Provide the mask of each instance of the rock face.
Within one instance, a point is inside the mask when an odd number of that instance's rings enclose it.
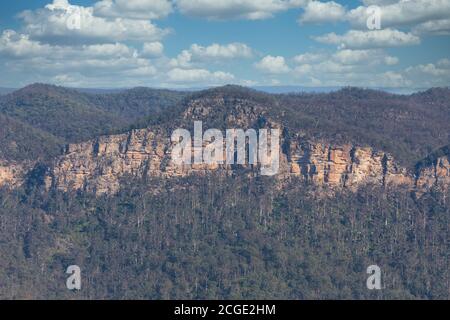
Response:
[[[23,180],[24,175],[25,171],[24,167],[20,164],[13,162],[9,162],[0,160],[0,187],[5,186],[15,186],[20,184]]]
[[[149,172],[156,173],[160,172],[161,162],[164,158],[167,141],[162,140],[158,135],[147,130],[135,130],[127,134],[116,135],[100,137],[99,139],[78,144],[68,145],[64,156],[58,159],[52,171],[50,183],[60,190],[79,189],[98,193],[114,193],[119,188],[119,178],[126,174],[142,176]]]
[[[447,187],[450,185],[450,157],[447,155],[443,155],[432,160],[425,166],[421,166],[418,168],[418,172],[416,176],[416,185],[418,189],[425,190],[431,188],[432,186]]]
[[[170,178],[198,174],[202,175],[211,170],[225,174],[231,174],[234,169],[226,165],[175,165],[171,159],[172,144],[169,135],[161,131],[152,131],[148,129],[132,130],[126,134],[107,136],[80,144],[73,144],[68,146],[64,155],[57,160],[48,178],[48,187],[53,186],[62,191],[75,190],[84,190],[99,194],[116,192],[120,186],[120,178],[129,175],[138,177],[155,176]],[[321,142],[311,142],[295,137],[287,142],[282,138],[281,144],[286,146],[281,153],[278,179],[287,179],[294,177],[311,184],[332,188],[355,188],[368,183],[380,185],[405,185],[411,188],[428,189],[437,184],[448,186],[450,182],[450,165],[447,157],[440,158],[431,166],[423,167],[416,175],[398,165],[391,155],[365,147],[349,145],[336,146]],[[259,170],[251,170],[256,176]]]
[[[264,128],[279,129],[281,134],[279,171],[275,178],[282,182],[291,179],[298,179],[306,183],[332,189],[346,188],[354,189],[366,184],[373,184],[382,186],[397,185],[404,185],[413,190],[421,192],[435,186],[449,187],[450,183],[450,151],[446,149],[422,164],[412,171],[400,166],[390,154],[365,146],[347,145],[334,145],[326,141],[310,141],[304,138],[302,133],[289,133],[280,123],[267,116],[264,102],[238,98],[226,99],[221,95],[191,100],[182,114],[168,124],[172,129],[157,126],[145,129],[133,130],[124,134],[105,136],[86,142],[68,145],[63,155],[57,158],[48,171],[44,180],[47,188],[55,188],[63,191],[80,190],[102,194],[113,194],[119,190],[121,179],[130,176],[141,178],[150,177],[177,178],[192,175],[204,175],[212,171],[225,175],[234,175],[236,167],[224,164],[210,164],[174,165],[171,154],[174,146],[170,139],[173,128],[182,128],[191,129],[194,121],[203,121],[211,126],[245,129],[252,128]],[[19,184],[24,171],[20,165],[0,163],[0,184]],[[244,165],[245,174],[254,176],[260,173],[259,165]],[[203,132],[210,127],[204,126]]]
[[[311,183],[318,185],[327,185],[333,187],[348,187],[353,188],[366,183],[370,183],[382,185],[393,184],[401,185],[402,184],[410,185],[414,182],[412,176],[408,174],[407,170],[398,166],[390,155],[367,147],[359,147],[350,145],[334,146],[328,144],[304,142],[303,143],[291,145],[292,153],[290,157],[292,160],[290,164],[292,174],[300,177]]]

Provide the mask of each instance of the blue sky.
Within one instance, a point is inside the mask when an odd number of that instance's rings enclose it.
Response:
[[[123,87],[142,86],[165,87],[192,87],[221,85],[229,83],[253,86],[292,85],[314,87],[345,86],[422,88],[436,86],[449,86],[450,80],[450,0],[374,0],[352,1],[272,0],[107,0],[97,1],[63,0],[17,0],[0,2],[0,67],[2,71],[0,87],[20,87],[37,81],[75,87]],[[368,25],[367,20],[381,23]]]

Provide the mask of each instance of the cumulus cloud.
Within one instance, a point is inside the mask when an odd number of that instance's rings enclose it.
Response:
[[[287,65],[284,57],[280,56],[274,56],[268,55],[263,58],[258,62],[255,65],[256,68],[261,71],[265,73],[272,74],[280,74],[289,72],[290,69]]]
[[[425,22],[417,25],[412,29],[413,33],[423,35],[423,34],[442,35],[450,35],[450,19],[441,19],[443,20],[438,20]]]
[[[307,23],[318,23],[335,22],[342,21],[346,19],[346,12],[345,8],[341,5],[333,1],[328,2],[312,1],[306,5],[303,13],[298,20],[300,24]]]
[[[53,51],[50,45],[44,45],[40,43],[35,41],[31,41],[28,35],[19,34],[13,30],[4,30],[0,38],[0,54],[4,56],[19,58],[23,58],[32,56],[37,55],[49,54]]]
[[[142,50],[140,54],[143,56],[148,57],[158,57],[163,55],[164,47],[162,43],[160,42],[147,42],[143,44]]]
[[[405,26],[412,26],[431,21],[446,19],[450,16],[450,0],[417,0],[399,1],[395,2],[391,1],[373,1],[364,1],[368,4],[378,5],[380,9],[381,19],[381,24],[382,28]],[[355,26],[365,28],[366,26],[366,21],[370,14],[367,9],[367,6],[361,6],[349,11],[347,15],[347,18],[350,23]]]
[[[12,57],[21,58],[39,58],[39,57],[51,59],[69,59],[77,57],[81,59],[87,57],[91,58],[118,57],[132,57],[136,58],[137,54],[135,50],[121,43],[99,44],[72,46],[50,45],[32,39],[27,35],[18,33],[12,30],[5,30],[0,37],[0,54],[7,54]]]
[[[270,18],[275,14],[293,8],[299,7],[307,1],[305,0],[231,0],[176,0],[176,4],[181,13],[191,16],[199,17],[209,19],[225,20],[228,19],[243,19],[254,20]]]
[[[384,51],[377,49],[355,50],[346,49],[338,51],[331,57],[333,60],[343,64],[349,65],[353,64],[378,64],[393,65],[398,63],[398,58],[386,55]]]
[[[29,10],[22,12],[19,16],[24,22],[24,30],[31,38],[41,40],[50,43],[71,43],[75,42],[82,43],[125,41],[135,40],[138,41],[147,41],[158,40],[165,36],[169,31],[161,29],[156,26],[149,21],[143,20],[136,20],[124,18],[116,18],[108,19],[94,15],[94,9],[91,7],[87,7],[72,5],[66,0],[54,0],[54,2],[42,8],[33,11]]]
[[[296,56],[293,58],[294,62],[295,62],[299,64],[311,63],[315,63],[323,60],[326,58],[326,54],[320,53],[308,53],[310,52],[302,54]]]
[[[94,15],[102,17],[117,17],[135,19],[159,19],[165,17],[171,13],[173,9],[171,1],[165,0],[104,0],[97,2],[94,6]]]
[[[384,65],[389,66],[398,63],[399,58],[388,55],[383,49],[367,49],[361,50],[343,49],[330,54],[322,53],[307,53],[296,56],[293,60],[300,66],[304,66],[316,64],[323,66],[328,66],[337,71],[342,70],[339,66],[343,66],[344,68],[349,65],[366,67],[371,66]]]
[[[359,86],[363,85],[369,87],[412,87],[419,88],[439,86],[447,86],[450,81],[450,61],[447,57],[432,63],[420,64],[392,71],[391,66],[400,63],[397,57],[391,56],[381,49],[342,49],[332,53],[305,53],[297,56],[292,60],[296,63],[291,72],[292,76],[296,78],[298,84],[305,85],[315,85],[312,83],[328,86]]]
[[[446,58],[432,63],[424,63],[407,67],[400,64],[398,58],[387,53],[384,48],[417,45],[428,35],[450,35],[450,0],[362,0],[362,4],[351,10],[334,1],[323,2],[311,0],[99,0],[91,6],[72,5],[66,0],[54,0],[51,4],[39,9],[26,11],[20,14],[23,24],[20,32],[5,30],[0,33],[0,66],[8,76],[1,80],[4,85],[11,78],[23,79],[24,83],[38,81],[77,86],[131,86],[135,85],[198,86],[218,85],[232,82],[252,85],[259,73],[247,75],[250,80],[237,79],[228,71],[229,66],[239,60],[239,68],[255,68],[265,75],[258,83],[275,84],[295,81],[299,84],[332,86],[345,85],[386,86],[441,86],[450,84],[450,60]],[[341,34],[330,33],[313,38],[321,43],[338,47],[335,52],[329,52],[322,46],[315,52],[305,52],[289,59],[268,53],[262,57],[244,42],[202,44],[194,43],[174,57],[166,57],[162,38],[170,31],[158,27],[153,20],[166,17],[175,10],[190,16],[217,20],[238,19],[254,20],[268,18],[292,8],[302,8],[299,23],[349,22],[351,29]],[[368,5],[378,5],[381,9],[382,29],[370,31],[366,28],[367,10]],[[266,40],[270,48],[270,38]]]
[[[381,27],[382,29],[391,28],[409,28],[413,34],[420,35],[425,34],[446,35],[450,34],[450,0],[363,0],[364,4],[348,11],[341,5],[332,1],[330,2],[322,2],[313,0],[309,2],[304,8],[304,12],[299,19],[300,24],[309,23],[320,23],[346,21],[350,23],[353,29],[367,29],[367,20],[374,12],[368,8],[374,5],[379,8]]]
[[[168,81],[174,83],[207,83],[211,85],[216,84],[221,84],[230,81],[234,80],[234,76],[230,73],[220,71],[212,72],[208,70],[204,69],[186,69],[174,68],[167,73]]]
[[[432,63],[428,63],[430,64],[423,64],[412,67],[409,67],[406,71],[411,74],[424,74],[430,76],[438,77],[441,76],[445,76],[450,77],[450,69],[448,66],[442,65],[436,65]]]
[[[388,67],[399,62],[398,58],[387,54],[383,49],[342,49],[332,53],[318,52],[320,53],[309,52],[296,56],[293,60],[295,65],[291,73],[302,85],[315,85],[338,86],[354,85],[359,87],[363,82],[365,86],[393,86],[391,85],[400,86],[405,85],[410,81],[403,76],[405,75],[389,72]],[[399,77],[402,77],[401,81]]]
[[[406,68],[405,72],[405,76],[409,78],[412,82],[418,86],[423,87],[446,86],[450,83],[450,61],[447,59],[441,59],[435,63],[421,64],[413,66]]]
[[[190,51],[192,54],[194,59],[201,59],[199,60],[208,59],[217,59],[215,58],[223,59],[244,58],[248,58],[252,57],[252,49],[245,44],[241,43],[232,43],[225,45],[220,45],[216,43],[206,47],[195,44],[191,45]]]
[[[215,43],[205,47],[197,44],[192,44],[189,49],[182,51],[177,57],[172,59],[170,63],[173,67],[190,68],[192,67],[193,63],[218,62],[222,62],[225,60],[240,58],[251,58],[253,55],[253,51],[250,47],[243,43],[233,43],[222,45]]]
[[[313,65],[305,65],[297,66],[293,72],[299,84],[308,85],[339,86],[360,86],[363,84],[368,87],[399,87],[411,85],[411,81],[406,78],[400,73],[389,71],[381,71],[362,65],[346,65],[338,63],[334,61],[326,61]]]
[[[332,44],[337,45],[341,48],[374,48],[395,47],[412,45],[416,45],[420,43],[420,38],[415,35],[392,29],[383,29],[379,30],[367,31],[355,30],[351,30],[341,36],[334,33],[330,33],[322,36],[315,37],[314,39],[319,42],[327,44]]]
[[[0,64],[5,68],[5,72],[20,75],[27,75],[27,81],[42,81],[71,86],[118,86],[150,85],[149,83],[172,85],[219,85],[235,81],[234,75],[228,72],[220,71],[212,71],[202,68],[170,68],[169,59],[161,55],[163,48],[162,44],[158,42],[145,43],[140,51],[123,43],[83,44],[70,46],[45,44],[26,35],[10,30],[6,30],[0,36]],[[119,79],[120,83],[114,83]]]
[[[363,3],[368,6],[373,5],[378,5],[378,6],[382,5],[386,5],[396,3],[400,1],[398,0],[362,0]]]
[[[448,69],[450,69],[450,59],[445,58],[443,59],[442,59],[437,62],[437,66],[440,67]]]
[[[89,44],[72,46],[50,45],[31,39],[28,35],[20,34],[11,30],[5,30],[0,37],[0,63],[7,61],[4,65],[6,72],[12,72],[18,74],[37,74],[48,79],[58,80],[60,84],[65,78],[75,84],[74,79],[104,79],[104,82],[112,82],[119,77],[124,81],[128,77],[146,77],[156,75],[157,69],[149,60],[141,57],[135,49],[121,43]],[[73,75],[68,77],[68,73]]]

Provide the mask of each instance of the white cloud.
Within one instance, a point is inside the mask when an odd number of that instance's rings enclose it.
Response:
[[[378,71],[375,69],[361,65],[343,65],[333,61],[325,61],[316,65],[304,65],[296,67],[294,71],[294,76],[296,76],[300,84],[307,85],[338,86],[360,86],[362,85],[368,87],[397,87],[408,86],[412,83],[400,73],[397,73],[389,71]]]
[[[330,33],[322,36],[315,37],[314,39],[322,43],[338,45],[341,48],[372,48],[395,47],[401,46],[416,45],[420,43],[420,38],[410,33],[404,33],[404,32],[392,29],[384,29],[380,30],[366,31],[355,30],[351,30],[341,36],[334,33]]]
[[[368,86],[399,86],[405,85],[409,81],[405,78],[399,79],[399,76],[394,72],[389,73],[388,67],[399,62],[399,58],[388,55],[383,49],[369,49],[359,50],[344,49],[331,53],[327,53],[321,52],[317,53],[309,52],[296,56],[293,60],[297,64],[292,71],[291,75],[304,85],[345,86],[349,85],[358,86]]]
[[[75,46],[66,46],[43,44],[37,40],[32,40],[26,35],[18,33],[12,30],[5,30],[0,37],[0,55],[8,55],[10,59],[15,58],[43,58],[51,60],[63,59],[70,60],[76,59],[81,60],[87,58],[91,59],[100,58],[137,58],[137,54],[135,50],[121,43],[83,45]]]
[[[365,1],[369,4],[374,4],[379,6],[381,15],[381,28],[404,26],[407,25],[411,26],[430,21],[446,19],[450,16],[450,0],[407,0],[394,2],[390,1]],[[360,6],[348,12],[347,17],[348,21],[353,25],[362,28],[366,28],[366,21],[370,14],[367,10],[367,6]]]
[[[407,68],[407,72],[411,74],[424,74],[430,76],[430,75],[435,77],[444,76],[450,77],[450,69],[447,67],[437,66],[432,63],[428,63],[430,64],[423,64],[413,67]]]
[[[242,80],[241,79],[240,84],[243,86],[247,86],[249,87],[254,86],[258,84],[258,82],[253,80],[244,80],[246,79]]]
[[[330,58],[337,62],[348,65],[363,64],[380,64],[393,65],[398,63],[398,58],[386,55],[382,50],[375,49],[357,50],[344,49],[337,52]]]
[[[298,20],[300,24],[307,23],[317,23],[336,22],[345,20],[346,16],[346,12],[345,8],[341,5],[333,1],[328,2],[312,1],[306,5],[303,13]]]
[[[117,17],[135,19],[140,19],[144,20],[149,19],[157,19],[165,17],[171,13],[173,9],[171,1],[165,0],[102,0],[94,4],[94,15],[102,17]]]
[[[170,66],[174,67],[183,68],[191,68],[192,66],[191,60],[192,58],[192,54],[187,50],[183,50],[176,58],[172,58],[170,61]]]
[[[374,5],[378,5],[378,6],[391,4],[399,2],[399,0],[362,0],[363,3],[367,6]]]
[[[225,82],[234,80],[234,76],[229,73],[220,71],[212,72],[208,70],[204,69],[184,69],[177,68],[170,70],[167,74],[169,82],[178,83],[206,83],[211,85],[214,84],[227,83]]]
[[[215,58],[223,59],[244,58],[248,58],[252,57],[252,49],[245,44],[241,43],[232,43],[225,45],[220,45],[216,43],[206,47],[195,44],[191,45],[190,52],[192,53],[193,59],[205,60],[210,59],[217,59]]]
[[[450,84],[450,60],[446,58],[432,63],[427,62],[406,68],[400,66],[390,67],[399,64],[399,59],[388,54],[383,48],[420,44],[420,36],[450,34],[449,0],[411,0],[402,2],[390,0],[362,0],[365,5],[376,4],[382,7],[382,30],[367,31],[365,6],[346,12],[345,8],[336,2],[324,2],[304,0],[151,0],[102,0],[89,7],[72,5],[66,0],[55,0],[44,8],[25,12],[20,15],[24,23],[21,32],[6,30],[0,33],[0,67],[7,76],[1,82],[27,83],[35,81],[81,86],[131,86],[135,85],[198,86],[218,85],[232,82],[250,85],[257,84],[254,80],[235,79],[229,68],[233,62],[233,69],[253,67],[265,74],[260,83],[277,84],[295,80],[304,85],[409,86],[441,86]],[[184,14],[209,19],[264,19],[294,7],[305,8],[299,19],[300,23],[317,23],[349,21],[353,28],[342,34],[331,33],[313,38],[321,43],[335,45],[338,49],[335,53],[319,47],[318,52],[308,52],[300,54],[287,61],[283,56],[269,55],[262,57],[245,43],[238,42],[204,45],[195,43],[173,58],[165,56],[162,38],[170,31],[159,28],[151,20],[165,17],[177,8]],[[234,63],[233,59],[250,59],[248,65]],[[73,19],[74,15],[79,17],[79,28],[73,28]],[[398,30],[388,26],[399,26]],[[251,61],[256,56],[259,61]],[[257,78],[249,75],[248,79]]]
[[[170,63],[172,67],[191,68],[194,63],[218,62],[222,62],[225,60],[240,58],[251,58],[253,55],[253,50],[245,44],[241,43],[233,43],[222,45],[215,43],[205,47],[197,44],[192,44],[189,49],[182,51],[177,57],[172,59]]]
[[[327,55],[322,53],[305,53],[303,54],[302,54],[295,56],[293,60],[297,63],[300,64],[313,63],[321,61],[325,59]]]
[[[157,75],[157,68],[147,59],[141,58],[135,49],[121,43],[113,43],[69,46],[44,44],[38,41],[30,39],[29,36],[10,30],[6,30],[0,36],[0,64],[6,73],[24,76],[28,79],[36,75],[40,76],[34,81],[39,81],[61,83],[66,80],[69,85],[86,81],[90,83],[113,83],[119,78],[124,82],[146,77]]]
[[[446,35],[450,35],[450,19],[441,19],[443,20],[438,20],[425,22],[420,24],[416,26],[412,29],[413,33],[417,34],[421,34]]]
[[[160,29],[149,21],[143,20],[135,20],[124,18],[118,18],[108,19],[94,15],[94,11],[92,7],[87,7],[72,5],[65,0],[55,0],[52,4],[48,5],[44,8],[32,11],[28,10],[23,12],[19,15],[25,24],[23,28],[26,34],[30,35],[30,38],[37,39],[50,43],[85,43],[127,41],[131,40],[142,41],[146,41],[159,40],[170,31]]]
[[[38,42],[30,40],[28,35],[19,34],[13,30],[4,30],[0,38],[0,54],[11,57],[20,58],[28,57],[36,55],[47,55],[51,53],[52,49],[50,45],[43,45]]]
[[[440,67],[450,69],[450,59],[445,58],[443,59],[442,59],[437,62],[437,66]]]
[[[407,87],[412,85],[412,81],[406,78],[405,77],[405,76],[400,73],[391,71],[389,71],[376,75],[373,79],[369,80],[369,83],[372,83],[372,86],[377,87]]]
[[[162,43],[160,42],[147,42],[143,44],[142,50],[140,54],[145,57],[158,57],[163,55],[164,47]]]
[[[328,55],[320,61],[308,63],[303,63],[296,66],[292,71],[292,76],[296,78],[299,85],[313,85],[313,82],[325,86],[347,86],[386,87],[414,87],[416,88],[448,86],[450,82],[450,60],[447,58],[441,59],[434,63],[429,63],[412,66],[395,71],[388,68],[393,64],[398,63],[398,58],[387,55],[384,51],[378,49],[366,50],[352,50],[344,49]]]
[[[230,0],[176,0],[176,4],[181,13],[191,16],[199,17],[209,19],[225,20],[228,19],[243,19],[254,20],[270,18],[276,13],[288,10],[289,9],[298,7],[304,4],[306,0]]]
[[[274,74],[280,74],[289,72],[290,68],[287,65],[283,56],[274,56],[268,55],[263,58],[258,62],[255,65],[256,68],[265,73]]]
[[[360,6],[348,11],[341,5],[332,1],[328,2],[312,1],[307,4],[304,9],[304,13],[299,18],[299,23],[322,23],[329,22],[346,21],[350,23],[354,29],[367,30],[367,21],[374,11],[368,10],[369,6],[375,5],[379,7],[381,26],[382,29],[391,28],[407,28],[411,29],[413,34],[419,35],[424,34],[446,35],[450,34],[450,0],[363,0],[364,5]]]
[[[404,73],[416,86],[421,87],[448,86],[450,82],[450,61],[447,59],[442,59],[435,63],[422,64],[415,66],[407,67]]]

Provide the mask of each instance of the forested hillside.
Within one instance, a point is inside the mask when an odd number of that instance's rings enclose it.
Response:
[[[275,191],[272,179],[251,180],[238,177],[226,179],[215,177],[181,180],[176,184],[190,186],[184,190],[167,181],[137,181],[129,179],[117,196],[96,198],[86,195],[43,194],[30,190],[11,193],[2,190],[0,214],[1,229],[0,298],[195,299],[382,299],[449,299],[449,193],[431,193],[416,201],[406,190],[361,189],[357,193],[341,192],[331,198],[323,197],[295,181],[282,192]],[[65,267],[74,264],[81,266],[83,279],[82,290],[74,293],[65,289]],[[374,263],[382,269],[383,290],[371,291],[366,288],[366,267]],[[151,192],[157,185],[164,190],[157,194]]]
[[[222,121],[238,101],[245,101],[250,106],[255,106],[264,111],[265,115],[281,122],[288,130],[287,134],[301,132],[308,139],[322,139],[339,144],[350,143],[371,147],[389,152],[405,166],[413,167],[415,163],[437,149],[450,143],[450,88],[438,88],[411,95],[398,95],[368,89],[346,88],[336,92],[308,94],[306,93],[273,95],[238,86],[225,86],[194,93],[184,100],[184,104],[175,105],[154,116],[139,121],[132,127],[139,128],[160,124],[173,127],[180,115],[192,101],[203,101],[205,105],[215,105],[213,113],[203,120],[208,127],[224,129],[227,124]],[[217,108],[215,99],[222,99],[224,104]],[[185,119],[184,126],[189,125],[189,119]]]
[[[328,94],[306,94],[281,96],[280,105],[286,108],[280,108],[283,112],[282,116],[288,126],[302,130],[315,137],[330,139],[336,141],[350,141],[375,147],[391,153],[405,165],[411,165],[431,152],[450,142],[450,98],[450,89],[436,89],[409,96],[395,95],[377,91],[359,89],[355,88],[348,88],[340,91]]]
[[[30,125],[0,113],[0,159],[20,161],[27,160],[33,160],[46,158],[50,158],[56,156],[60,153],[60,148],[63,141],[62,139],[56,137],[50,133],[33,127]]]
[[[34,84],[0,97],[0,114],[2,122],[9,121],[2,129],[3,138],[1,143],[5,147],[0,150],[4,157],[19,160],[51,157],[59,154],[62,146],[66,143],[79,142],[99,136],[125,130],[133,124],[138,119],[153,115],[180,101],[187,94],[173,91],[139,88],[122,91],[118,93],[86,93],[73,89],[43,84]],[[32,140],[31,135],[36,135],[36,141]],[[14,152],[15,143],[20,147]],[[28,135],[29,139],[23,139],[23,135]]]
[[[0,160],[33,163],[32,167],[24,176],[20,185],[0,187],[0,299],[78,298],[87,299],[348,299],[450,299],[449,185],[437,185],[437,171],[443,179],[450,177],[448,166],[450,158],[450,89],[438,88],[411,95],[397,95],[351,87],[327,94],[269,94],[236,86],[228,86],[191,93],[139,88],[114,92],[90,92],[37,84],[0,97]],[[154,131],[161,135],[177,128],[192,129],[193,120],[202,120],[205,128],[263,127],[269,123],[281,124],[284,155],[288,157],[291,139],[314,141],[328,151],[314,163],[305,145],[298,145],[315,173],[322,160],[324,173],[334,166],[346,167],[358,166],[373,175],[387,173],[387,168],[399,169],[391,158],[379,156],[378,150],[389,153],[412,173],[410,178],[414,183],[414,172],[425,171],[429,173],[423,184],[430,187],[419,192],[412,186],[368,182],[351,189],[315,185],[294,175],[282,178],[252,175],[249,168],[236,168],[229,176],[207,171],[204,175],[166,176],[139,175],[134,171],[117,175],[125,167],[141,164],[146,171],[145,156],[155,159],[138,138]],[[86,188],[60,190],[49,180],[56,171],[65,174],[57,178],[70,185],[69,174],[85,184],[89,173],[108,186],[112,174],[119,181],[116,193],[95,194]],[[83,288],[75,293],[66,289],[66,267],[73,264],[81,266]],[[381,267],[383,289],[371,291],[366,288],[367,267],[374,264]],[[366,149],[365,165],[353,153],[348,157],[350,165],[343,164],[339,146],[346,143]],[[164,159],[167,150],[155,141],[153,151]],[[67,160],[58,156],[62,149],[71,154]],[[99,144],[108,155],[120,159],[102,157]],[[91,141],[62,148],[66,143]],[[99,138],[110,133],[124,134]],[[129,128],[149,128],[140,132]],[[167,165],[163,160],[155,170]]]

